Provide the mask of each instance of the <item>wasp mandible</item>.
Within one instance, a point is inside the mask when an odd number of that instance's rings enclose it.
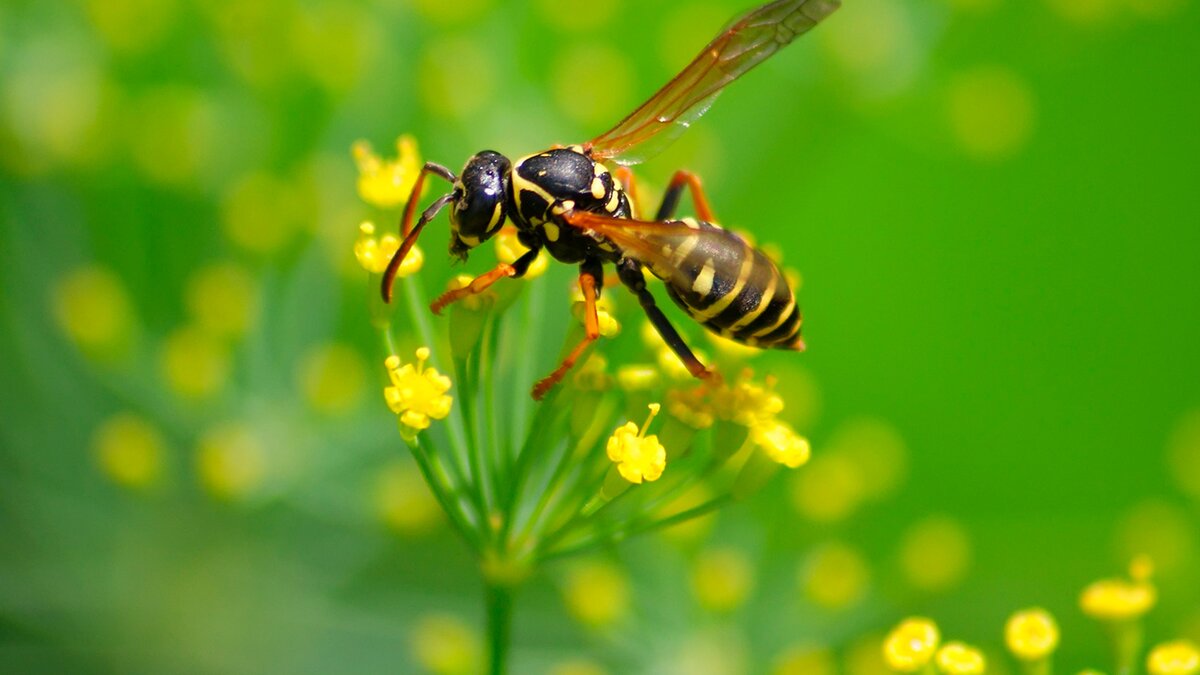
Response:
[[[596,304],[602,288],[604,263],[614,263],[620,282],[635,294],[652,325],[696,378],[710,375],[660,310],[645,283],[643,266],[665,283],[669,297],[690,316],[712,332],[754,347],[802,350],[801,315],[793,293],[778,267],[760,250],[716,224],[698,177],[686,171],[676,171],[653,220],[635,220],[627,190],[633,190],[631,166],[659,152],[703,114],[723,88],[809,30],[839,7],[837,0],[776,0],[741,15],[711,41],[685,69],[613,128],[582,145],[559,146],[512,161],[495,151],[483,151],[470,158],[459,175],[434,162],[423,165],[401,219],[402,243],[382,276],[382,296],[390,302],[396,272],[428,222],[450,205],[450,254],[461,259],[511,221],[528,252],[511,264],[502,263],[462,288],[445,292],[430,305],[433,313],[462,298],[481,292],[500,279],[521,277],[543,248],[559,261],[579,265],[579,284],[585,303],[585,335],[555,370],[535,384],[531,395],[538,400],[557,384],[600,334]],[[430,173],[452,183],[452,191],[433,202],[413,224],[417,200]],[[673,219],[683,188],[690,188],[696,218]],[[612,172],[605,163],[621,165]]]

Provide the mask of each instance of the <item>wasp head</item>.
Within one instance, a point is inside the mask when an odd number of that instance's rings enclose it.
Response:
[[[451,227],[450,253],[457,258],[465,259],[469,251],[498,232],[505,221],[507,197],[509,189],[511,163],[505,156],[493,151],[483,151],[473,156],[466,164],[455,186],[457,197],[449,215]]]

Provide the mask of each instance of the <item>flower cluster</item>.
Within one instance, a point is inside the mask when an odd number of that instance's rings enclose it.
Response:
[[[605,350],[604,342],[624,339],[616,292],[596,297],[596,322],[590,326],[581,289],[559,305],[568,327],[560,348],[543,341],[558,331],[541,322],[547,295],[539,278],[549,266],[543,254],[520,280],[505,279],[502,266],[485,276],[458,275],[449,281],[449,290],[433,303],[443,316],[433,319],[417,271],[424,260],[415,246],[399,267],[394,298],[401,311],[378,299],[378,284],[369,284],[373,318],[388,352],[384,396],[435,500],[478,558],[490,595],[503,614],[503,590],[517,584],[543,561],[599,549],[641,533],[664,529],[711,513],[727,503],[754,494],[781,467],[798,468],[809,459],[810,445],[781,416],[785,404],[771,377],[761,381],[737,364],[744,355],[719,345],[718,372],[738,372],[736,378],[695,380],[660,339],[651,337],[649,359],[635,349]],[[353,149],[360,170],[359,193],[370,206],[385,211],[405,207],[421,162],[412,139],[401,138],[397,160],[380,159],[362,142]],[[353,251],[361,267],[377,279],[401,245],[396,234],[378,235],[372,221],[362,223]],[[698,582],[714,607],[732,607],[746,594],[746,585],[715,584],[711,573]],[[510,264],[526,252],[512,229],[502,229],[495,238],[495,259]],[[537,374],[555,372],[540,403],[528,397]],[[397,345],[417,348],[414,362],[402,363]],[[651,413],[642,425],[632,422],[648,408]],[[601,336],[598,343],[586,334],[591,327]],[[424,236],[437,236],[432,222]]]
[[[1133,673],[1141,661],[1150,675],[1195,675],[1200,672],[1200,648],[1188,640],[1176,640],[1157,644],[1143,658],[1141,618],[1156,604],[1156,591],[1150,580],[1151,565],[1148,559],[1140,557],[1131,564],[1131,579],[1105,579],[1087,586],[1079,598],[1083,613],[1101,623],[1112,650],[1113,673]],[[979,675],[986,672],[987,662],[981,650],[960,642],[941,643],[940,631],[932,620],[914,617],[905,620],[893,629],[882,645],[883,658],[889,668],[898,673],[941,673],[945,675]],[[1043,608],[1029,608],[1010,615],[1004,630],[1006,647],[1023,672],[1033,674],[1049,674],[1052,670],[1052,659],[1060,638],[1058,626],[1053,616]]]

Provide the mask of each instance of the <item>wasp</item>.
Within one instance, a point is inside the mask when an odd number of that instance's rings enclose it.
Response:
[[[567,372],[600,335],[596,303],[603,287],[603,265],[614,264],[618,278],[636,297],[652,325],[695,377],[704,378],[713,374],[695,356],[656,303],[646,283],[643,267],[664,282],[668,294],[688,315],[714,333],[754,347],[802,350],[801,314],[790,286],[772,259],[737,235],[717,225],[697,175],[681,170],[674,173],[653,221],[636,219],[629,196],[635,188],[630,167],[659,152],[700,117],[725,87],[817,24],[840,6],[836,0],[780,0],[757,7],[734,19],[679,74],[610,130],[581,145],[557,146],[513,161],[496,151],[481,151],[470,158],[459,175],[433,161],[423,165],[401,219],[402,242],[382,277],[382,296],[390,303],[396,272],[426,225],[449,205],[450,255],[462,259],[510,221],[527,252],[510,264],[504,262],[460,288],[445,292],[430,305],[434,313],[467,296],[479,293],[501,279],[522,277],[543,248],[561,262],[579,265],[579,284],[584,300],[584,338],[571,350],[555,370],[534,385],[531,396],[540,400]],[[413,223],[418,198],[430,174],[451,183],[453,189],[430,204]],[[674,219],[684,188],[690,189],[696,218]]]

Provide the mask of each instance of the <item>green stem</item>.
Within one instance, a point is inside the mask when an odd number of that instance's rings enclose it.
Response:
[[[487,617],[488,651],[488,666],[486,672],[492,675],[503,675],[508,672],[507,663],[511,637],[511,627],[513,607],[513,587],[485,578],[484,588]]]
[[[711,513],[733,500],[727,495],[722,495],[700,505],[665,518],[640,522],[621,528],[608,528],[593,536],[575,544],[555,550],[548,547],[543,549],[537,556],[537,560],[541,562],[582,553],[595,548],[619,542],[635,535],[647,533],[663,529],[682,522]]]

